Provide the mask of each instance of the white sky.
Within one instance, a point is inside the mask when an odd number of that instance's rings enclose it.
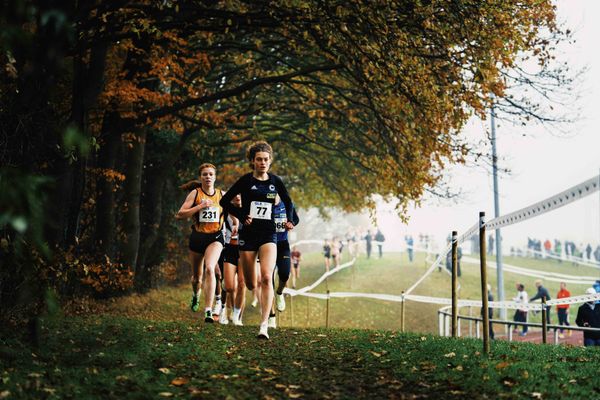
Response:
[[[557,135],[535,126],[517,128],[504,123],[497,127],[497,148],[502,167],[510,169],[513,173],[501,176],[499,184],[501,215],[511,212],[553,195],[600,173],[600,49],[598,45],[600,38],[600,0],[562,0],[557,2],[559,21],[564,21],[569,28],[575,32],[576,43],[567,47],[558,57],[567,61],[575,69],[587,66],[588,70],[581,85],[582,97],[579,101],[583,119],[571,127],[567,127],[568,137]],[[458,204],[451,202],[425,204],[419,209],[412,209],[410,213],[411,219],[408,225],[403,225],[393,212],[393,205],[380,205],[377,215],[379,225],[387,239],[386,244],[395,247],[402,242],[405,233],[433,233],[441,243],[451,230],[464,231],[476,222],[479,211],[485,211],[489,219],[493,218],[493,184],[491,173],[483,169],[470,166],[455,166],[448,171],[452,184],[460,187],[465,194]],[[505,246],[525,244],[527,236],[545,239],[574,240],[577,244],[590,242],[594,247],[600,243],[600,194],[596,193],[585,199],[521,224],[507,228],[503,232]],[[489,121],[472,121],[464,131],[467,136],[476,140],[482,140],[489,125]]]

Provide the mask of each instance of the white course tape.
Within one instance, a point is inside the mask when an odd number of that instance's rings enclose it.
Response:
[[[572,296],[568,298],[556,299],[547,301],[547,305],[551,306],[552,305],[558,305],[571,304],[587,302],[598,300],[600,300],[600,292],[595,294],[587,294],[576,296]]]
[[[497,229],[524,221],[525,220],[535,217],[569,204],[589,195],[599,190],[599,176],[596,176],[558,194],[529,206],[508,214],[496,218],[487,222],[486,227],[491,230]]]
[[[297,290],[293,289],[285,288],[283,293],[288,293],[289,295],[294,296],[303,294],[312,290],[330,276],[342,270],[351,266],[355,263],[356,259],[357,258],[353,258],[352,260],[341,265],[325,273],[316,281],[310,285]]]
[[[532,205],[500,217],[496,218],[485,223],[486,229],[496,229],[514,224],[543,214],[578,200],[599,190],[600,175],[587,180],[584,182],[547,199],[536,203]],[[446,253],[452,248],[448,245],[445,250],[436,260],[420,279],[406,291],[407,296],[428,276],[432,273],[442,260]],[[480,220],[459,237],[458,242],[460,244],[478,234],[480,226],[484,223],[480,217]]]

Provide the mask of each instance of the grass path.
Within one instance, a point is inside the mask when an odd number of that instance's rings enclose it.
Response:
[[[309,317],[303,322],[313,328],[306,329],[302,324],[302,298],[294,299],[295,326],[289,328],[291,308],[279,318],[283,327],[272,332],[272,339],[268,342],[256,340],[258,310],[248,309],[244,327],[207,325],[188,310],[189,288],[185,285],[107,301],[80,301],[66,305],[66,314],[43,322],[41,349],[31,349],[22,338],[23,332],[8,326],[0,327],[0,398],[49,399],[106,398],[110,399],[187,398],[271,399],[286,398],[433,398],[437,399],[488,398],[600,398],[600,381],[596,378],[600,351],[588,348],[561,346],[543,346],[524,343],[493,342],[491,357],[480,354],[481,344],[478,340],[441,338],[421,333],[397,333],[397,306],[386,306],[387,302],[338,299],[332,304],[332,325],[337,327],[360,326],[387,330],[324,329],[324,304],[311,299]],[[330,290],[375,291],[381,293],[398,293],[412,283],[427,267],[421,254],[415,263],[408,264],[402,255],[387,254],[383,259],[359,260],[355,271],[343,271],[328,282]],[[427,308],[412,302],[408,308],[407,325],[415,330],[436,329],[436,320],[429,316]],[[444,296],[448,280],[446,274],[435,272],[418,290]],[[301,284],[312,283],[322,272],[319,255],[308,255],[305,262]],[[476,294],[475,266],[464,265],[463,292]],[[432,306],[433,316],[438,306]]]

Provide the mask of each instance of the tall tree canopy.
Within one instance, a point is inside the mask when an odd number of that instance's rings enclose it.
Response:
[[[470,115],[483,115],[493,95],[519,115],[536,117],[534,104],[520,103],[504,94],[508,76],[519,76],[518,59],[534,57],[541,66],[550,63],[554,43],[566,36],[555,24],[555,10],[550,0],[334,1],[286,0],[262,1],[53,1],[3,1],[1,61],[6,72],[0,83],[1,164],[55,179],[47,207],[54,218],[48,221],[47,238],[66,251],[71,246],[132,268],[141,287],[147,286],[151,268],[164,259],[166,243],[176,230],[170,214],[182,199],[175,189],[182,180],[193,177],[200,162],[215,162],[225,188],[245,169],[244,148],[251,140],[267,139],[276,150],[275,171],[284,176],[298,206],[336,206],[352,212],[370,205],[371,193],[400,199],[401,213],[410,201],[418,201],[426,190],[434,190],[446,163],[462,162],[470,147],[459,134]]]

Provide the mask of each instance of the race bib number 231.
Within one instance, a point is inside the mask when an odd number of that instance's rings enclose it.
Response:
[[[199,222],[207,223],[218,222],[219,222],[219,208],[217,207],[206,207],[208,208],[201,209],[199,212]]]

